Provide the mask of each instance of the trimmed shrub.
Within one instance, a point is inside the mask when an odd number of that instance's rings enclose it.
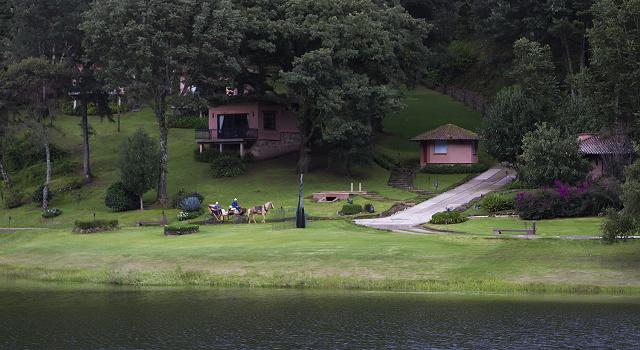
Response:
[[[179,116],[169,115],[167,121],[168,128],[200,129],[209,129],[208,121],[208,117],[188,116]]]
[[[362,205],[358,204],[344,204],[340,212],[341,215],[353,215],[361,213],[363,209]]]
[[[167,235],[181,235],[192,234],[198,232],[199,232],[199,226],[197,225],[168,225],[164,227],[164,234]]]
[[[182,200],[179,207],[184,211],[189,212],[201,210],[201,206],[202,204],[198,197],[190,196],[192,197],[187,197]]]
[[[486,171],[491,167],[487,164],[481,163],[465,165],[464,164],[444,165],[428,165],[422,168],[421,171],[422,173],[435,174],[459,174],[480,173]]]
[[[502,211],[511,210],[515,210],[515,204],[514,200],[498,194],[491,194],[484,197],[480,202],[480,206],[484,209],[490,213],[494,213]]]
[[[117,212],[127,211],[132,210],[138,209],[139,205],[139,198],[133,193],[127,190],[122,182],[116,182],[109,187],[106,194],[105,201],[105,205],[109,208]]]
[[[184,221],[193,219],[198,217],[202,215],[204,211],[200,210],[192,211],[180,211],[177,216],[178,220],[180,221]]]
[[[42,212],[42,217],[45,218],[53,218],[58,216],[62,214],[62,212],[60,209],[56,208],[50,208]]]
[[[33,203],[40,205],[42,206],[44,185],[40,185],[32,194],[31,199]],[[54,197],[53,192],[50,187],[49,189],[48,196],[48,202],[52,201]]]
[[[429,223],[439,225],[458,224],[467,221],[468,219],[467,217],[463,216],[461,212],[457,211],[443,211],[445,212],[440,212],[433,215]]]
[[[25,203],[26,197],[24,193],[18,189],[13,187],[11,187],[3,190],[2,194],[4,207],[8,209],[16,208],[21,206]]]
[[[619,212],[613,209],[607,209],[607,218],[602,225],[602,240],[606,243],[612,243],[625,240],[629,237],[640,231],[640,228],[632,216],[623,212]]]
[[[227,154],[223,154],[215,159],[211,162],[211,169],[213,173],[214,177],[235,177],[243,174],[245,170],[245,165],[241,158],[238,156]]]
[[[184,189],[180,189],[172,198],[171,203],[171,207],[175,209],[180,209],[180,205],[184,199],[189,197],[193,197],[197,198],[200,202],[200,203],[204,202],[204,196],[197,192],[188,192]]]
[[[366,203],[364,206],[364,211],[368,213],[373,213],[375,212],[375,208],[374,208],[373,204],[369,203]]]
[[[82,233],[91,233],[109,231],[114,230],[118,228],[118,220],[101,220],[83,221],[77,220],[74,224],[73,232]]]

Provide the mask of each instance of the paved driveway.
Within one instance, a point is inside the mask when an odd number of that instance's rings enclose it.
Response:
[[[500,188],[514,180],[514,173],[508,173],[505,168],[497,167],[488,170],[466,183],[410,208],[385,218],[367,219],[354,220],[356,224],[381,229],[405,231],[415,230],[416,226],[427,223],[435,213],[458,207],[482,195]]]

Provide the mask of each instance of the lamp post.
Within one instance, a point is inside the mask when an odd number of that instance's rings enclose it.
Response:
[[[306,228],[306,221],[303,203],[303,174],[300,174],[299,196],[299,200],[298,205],[296,216],[296,228]]]

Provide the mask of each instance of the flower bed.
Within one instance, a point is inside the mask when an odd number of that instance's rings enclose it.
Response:
[[[90,221],[75,221],[74,226],[73,232],[85,234],[89,233],[93,233],[110,231],[118,229],[118,220],[94,220]]]
[[[167,235],[181,235],[192,234],[198,232],[199,232],[199,226],[197,225],[168,225],[164,227],[164,234]]]
[[[56,208],[50,208],[42,212],[42,217],[45,218],[53,218],[58,216],[62,214],[62,212],[60,209]]]

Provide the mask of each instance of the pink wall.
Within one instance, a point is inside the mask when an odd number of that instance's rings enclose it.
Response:
[[[297,120],[295,114],[284,107],[276,104],[262,103],[254,102],[256,103],[236,104],[225,105],[214,107],[209,107],[209,129],[213,130],[212,134],[214,141],[217,137],[217,116],[221,114],[248,114],[249,128],[254,129],[258,129],[258,140],[281,140],[281,132],[298,133]],[[264,111],[276,111],[276,130],[265,130],[262,115]]]
[[[448,142],[447,147],[447,154],[435,154],[435,142],[420,142],[421,156],[420,162],[422,167],[428,164],[471,164],[478,163],[478,158],[477,154],[473,154],[473,142]]]
[[[604,170],[603,161],[602,157],[595,155],[597,156],[589,156],[588,158],[591,164],[591,169],[588,175],[590,177],[593,179],[596,179],[600,177],[604,174]]]

